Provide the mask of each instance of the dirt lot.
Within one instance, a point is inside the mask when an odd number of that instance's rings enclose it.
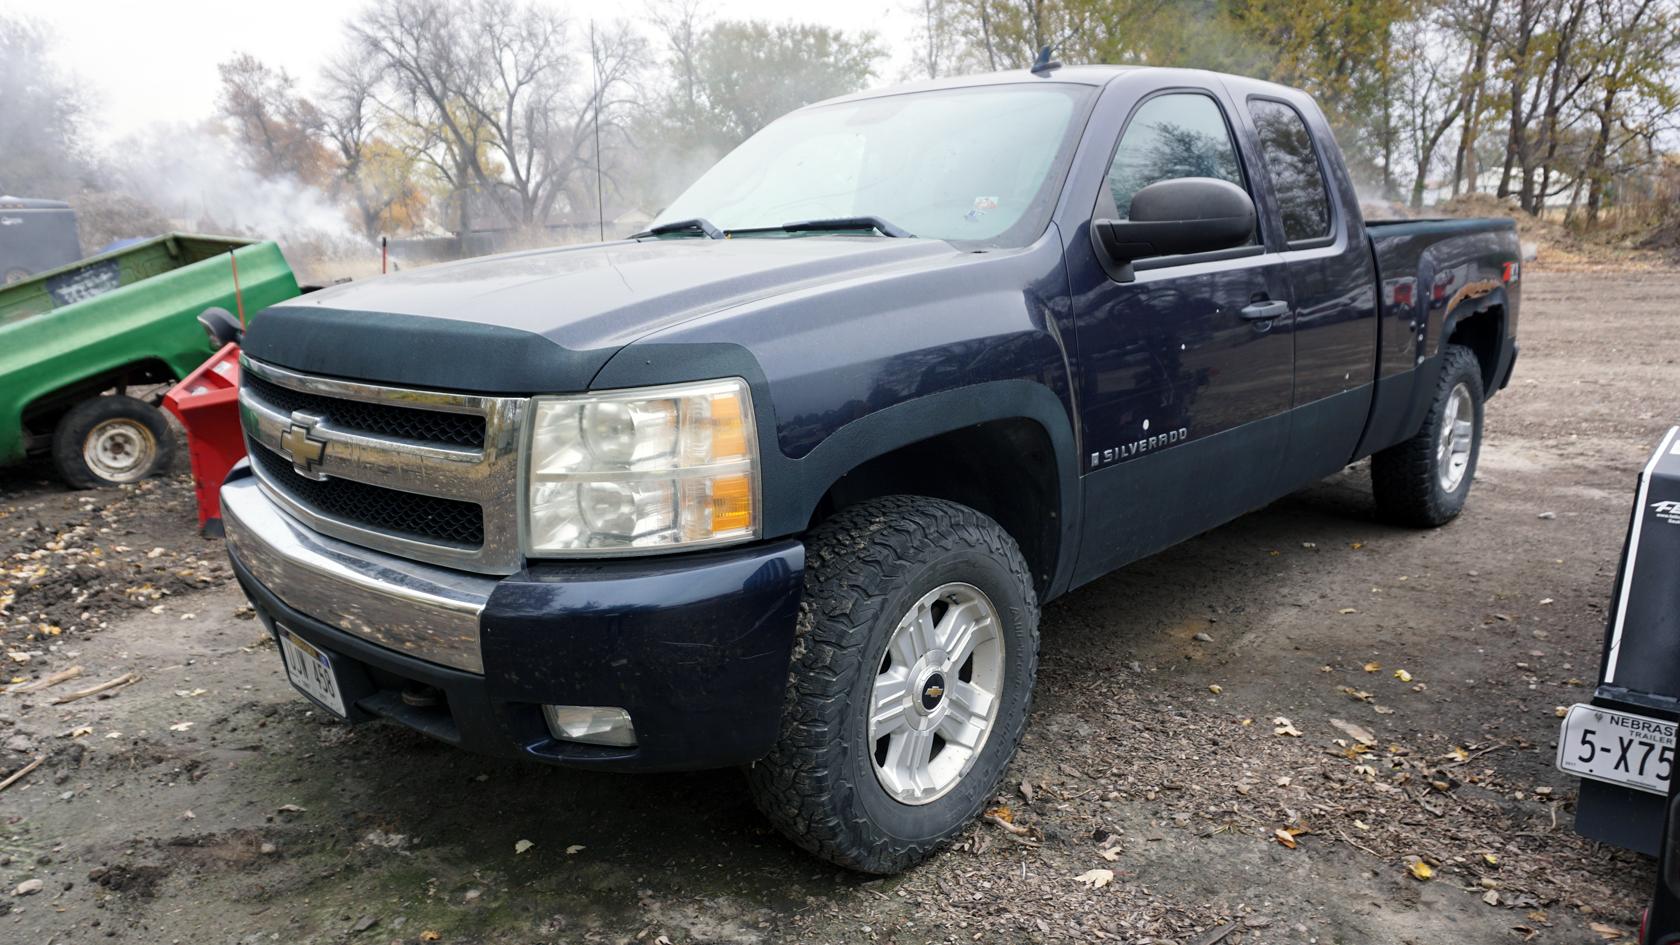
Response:
[[[1463,518],[1439,532],[1402,531],[1373,522],[1366,471],[1351,471],[1057,601],[1045,611],[1041,678],[1030,732],[999,802],[1027,835],[977,822],[957,848],[903,877],[876,881],[837,872],[795,852],[756,817],[737,772],[619,778],[484,761],[384,724],[350,728],[320,717],[286,686],[278,657],[228,581],[220,545],[194,536],[188,484],[179,476],[116,492],[68,493],[32,469],[0,477],[0,649],[18,685],[76,665],[82,676],[42,691],[0,695],[0,773],[47,760],[0,796],[0,939],[17,942],[841,942],[1412,943],[1627,941],[1649,889],[1651,861],[1580,840],[1571,830],[1575,784],[1551,768],[1557,707],[1586,698],[1596,673],[1604,612],[1638,465],[1680,409],[1672,326],[1680,272],[1533,273],[1527,281],[1518,379],[1492,403],[1476,491]],[[54,706],[50,698],[131,672],[140,679],[109,694]],[[1074,878],[1100,867],[1113,882],[1093,889]]]

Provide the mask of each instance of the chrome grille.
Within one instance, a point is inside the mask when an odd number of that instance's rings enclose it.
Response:
[[[345,429],[390,436],[415,441],[477,448],[483,446],[486,427],[485,418],[480,416],[323,397],[287,388],[253,375],[244,380],[254,395],[263,402],[286,414],[299,410],[323,416]]]
[[[400,536],[474,549],[482,546],[484,534],[482,509],[472,503],[399,491],[345,479],[330,478],[318,481],[296,473],[290,462],[273,451],[248,442],[248,451],[261,476],[297,500],[320,512],[343,521],[355,522]]]
[[[518,536],[519,428],[527,400],[401,388],[302,374],[244,357],[239,402],[252,465],[265,492],[285,510],[323,534],[417,560],[485,573],[511,573],[521,564]]]

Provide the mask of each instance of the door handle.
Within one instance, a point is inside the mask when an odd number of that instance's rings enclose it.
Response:
[[[1243,308],[1240,313],[1245,320],[1258,321],[1268,321],[1277,319],[1288,315],[1290,311],[1289,302],[1281,300],[1272,300],[1253,303]]]

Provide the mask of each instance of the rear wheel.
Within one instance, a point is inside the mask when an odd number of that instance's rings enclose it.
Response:
[[[1011,536],[987,516],[955,503],[915,497],[887,497],[848,508],[818,528],[807,541],[806,583],[782,733],[773,751],[748,771],[753,796],[768,818],[796,844],[837,865],[872,873],[894,873],[909,867],[949,842],[991,799],[1024,729],[1037,662],[1037,601],[1026,564]]]
[[[1461,512],[1474,477],[1482,432],[1484,395],[1480,362],[1469,348],[1453,344],[1447,350],[1431,408],[1419,432],[1408,440],[1372,456],[1372,486],[1379,514],[1393,522],[1420,527],[1445,525]]]
[[[172,456],[173,444],[167,421],[159,409],[137,399],[123,395],[110,395],[91,398],[76,405],[59,422],[54,433],[53,456],[56,467],[65,482],[77,489],[136,482],[167,466]]]

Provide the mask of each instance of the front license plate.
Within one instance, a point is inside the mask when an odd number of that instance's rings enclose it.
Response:
[[[325,653],[288,629],[280,627],[279,638],[288,676],[294,687],[304,694],[341,717],[347,717],[347,712],[331,660]]]
[[[1562,724],[1556,764],[1561,771],[1666,796],[1674,760],[1676,729],[1675,723],[1577,703],[1570,708]]]

